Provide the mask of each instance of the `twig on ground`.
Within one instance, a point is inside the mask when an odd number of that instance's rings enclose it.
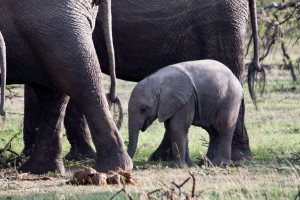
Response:
[[[116,193],[115,192],[115,196],[114,194],[110,199],[111,200],[113,199],[121,193],[124,192],[130,200],[134,200],[133,199],[130,194],[126,191],[125,186],[125,184],[124,184],[122,189],[120,190]]]
[[[161,189],[157,189],[148,193],[147,194],[148,199],[150,200],[154,199],[157,200],[158,198],[150,196],[153,194],[157,192],[159,192],[163,190]]]
[[[191,197],[195,197],[195,192],[196,180],[194,175],[190,172],[189,173],[192,178],[193,182]]]
[[[298,192],[296,196],[295,195],[295,200],[298,200],[296,199],[300,200],[300,185],[298,185]]]
[[[172,180],[172,184],[179,190],[179,195],[183,194],[182,193],[181,188],[182,187],[190,180],[190,177],[188,178],[184,181],[183,182],[183,183],[179,185],[177,184],[173,181]]]

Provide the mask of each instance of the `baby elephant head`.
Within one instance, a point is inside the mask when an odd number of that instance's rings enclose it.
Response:
[[[172,117],[180,107],[184,105],[191,97],[193,90],[192,83],[188,75],[183,72],[179,70],[170,69],[167,67],[160,70],[154,74],[139,82],[133,90],[130,97],[128,109],[129,119],[129,138],[128,153],[131,158],[134,156],[137,145],[138,140],[139,130],[144,131],[158,118],[159,122],[163,122]]]

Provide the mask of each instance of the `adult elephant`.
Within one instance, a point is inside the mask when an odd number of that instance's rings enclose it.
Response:
[[[113,20],[113,28],[114,44],[116,51],[116,73],[118,78],[131,81],[139,81],[155,71],[165,66],[189,60],[212,59],[218,60],[228,66],[241,82],[244,71],[244,44],[246,32],[248,15],[248,7],[250,7],[251,18],[255,49],[255,53],[253,65],[257,70],[261,70],[258,61],[257,34],[255,0],[218,0],[214,1],[198,0],[191,0],[187,1],[183,0],[174,1],[168,0],[158,0],[150,1],[138,0],[126,1],[120,0],[112,2]],[[84,139],[83,135],[87,135],[83,128],[84,118],[79,119],[70,115],[65,121],[67,129],[68,138],[72,138],[71,145],[71,151],[68,155],[68,158],[78,158],[78,154],[87,155],[86,148],[89,144]],[[232,146],[232,160],[238,160],[243,158],[252,159],[252,154],[250,150],[248,137],[242,116],[239,115],[238,123],[234,134]],[[101,13],[98,13],[95,30],[94,29],[93,38],[98,57],[101,63],[101,68],[104,73],[109,73],[108,57],[106,52],[105,43],[103,39],[103,23]],[[152,155],[149,160],[168,159],[170,150],[171,143],[168,135],[166,133],[160,146]],[[74,106],[70,106],[70,111],[75,110]],[[79,147],[84,142],[84,148]],[[73,121],[77,121],[77,123],[68,123]]]
[[[100,67],[92,39],[92,34],[95,23],[95,18],[99,8],[88,0],[29,0],[25,2],[14,0],[1,0],[0,5],[0,28],[6,42],[8,67],[7,72],[7,84],[29,84],[33,89],[39,102],[40,110],[39,123],[35,145],[30,157],[18,170],[38,174],[57,170],[64,174],[64,168],[61,153],[61,124],[64,117],[66,106],[70,96],[79,107],[86,117],[97,152],[96,170],[104,172],[120,167],[130,170],[132,166],[132,161],[126,152],[118,131],[109,112],[108,105],[103,89]],[[109,8],[110,1],[103,1],[104,8]],[[106,10],[106,19],[109,20],[110,10]]]

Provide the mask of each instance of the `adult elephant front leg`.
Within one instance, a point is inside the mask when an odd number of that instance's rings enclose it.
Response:
[[[40,117],[36,141],[32,153],[29,158],[18,170],[24,172],[29,172],[35,174],[41,174],[46,173],[50,171],[54,171],[58,170],[63,175],[65,171],[62,159],[61,152],[62,149],[61,142],[62,135],[61,130],[62,121],[64,116],[66,106],[68,99],[68,97],[60,92],[40,86],[35,86],[33,87],[40,105]],[[55,127],[54,131],[52,127]]]

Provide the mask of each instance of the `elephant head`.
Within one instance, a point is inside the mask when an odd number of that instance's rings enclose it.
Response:
[[[133,158],[137,146],[139,130],[144,131],[158,118],[159,122],[164,122],[173,116],[179,108],[183,106],[192,96],[193,88],[192,82],[190,78],[183,71],[179,70],[172,70],[168,68],[163,68],[154,74],[138,83],[135,88],[134,88],[130,97],[128,109],[129,119],[129,138],[128,153],[131,158]]]
[[[4,39],[0,31],[0,59],[1,77],[1,98],[0,111],[0,115],[5,116],[4,106],[5,104],[5,96],[6,78],[6,49]]]

